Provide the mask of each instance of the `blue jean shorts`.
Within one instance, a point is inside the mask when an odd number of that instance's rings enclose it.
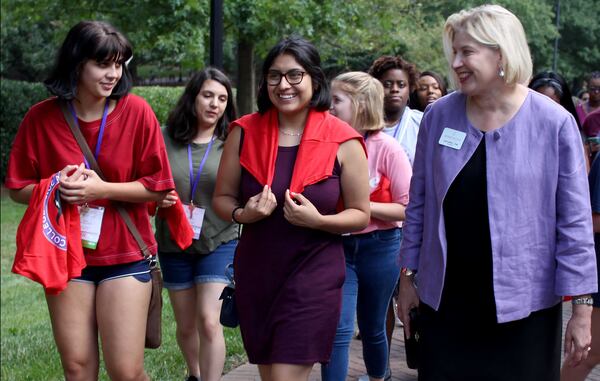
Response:
[[[222,244],[212,252],[206,255],[193,254],[181,252],[171,253],[159,253],[159,261],[163,277],[163,287],[170,290],[181,290],[190,288],[199,283],[229,283],[229,279],[226,275],[226,269],[229,264],[233,262],[234,255],[237,244],[237,240],[233,240]]]
[[[103,282],[128,276],[132,276],[139,281],[145,283],[151,281],[150,268],[150,262],[144,259],[139,261],[123,264],[107,266],[88,266],[84,268],[80,277],[71,280],[75,282],[90,283],[97,286]]]

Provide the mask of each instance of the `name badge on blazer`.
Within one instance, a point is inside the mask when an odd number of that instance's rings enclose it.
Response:
[[[439,140],[439,144],[450,148],[458,150],[461,148],[464,141],[466,137],[466,132],[459,131],[449,128],[444,128],[443,132]]]

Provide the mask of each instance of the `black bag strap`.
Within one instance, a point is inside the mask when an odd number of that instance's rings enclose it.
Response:
[[[106,179],[97,162],[91,150],[79,128],[75,126],[75,122],[72,115],[69,110],[66,101],[58,100],[61,110],[70,128],[72,133],[80,147],[92,170],[93,170],[98,174],[101,179],[106,180]],[[115,207],[139,246],[145,259],[148,259],[152,257],[151,253],[138,230],[125,209],[116,203]]]

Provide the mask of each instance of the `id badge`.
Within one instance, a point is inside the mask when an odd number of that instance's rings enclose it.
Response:
[[[205,213],[205,209],[198,207],[193,206],[195,205],[187,205],[188,209],[186,215],[190,224],[192,227],[194,234],[193,239],[197,240],[200,238],[201,228],[202,230],[203,221]]]
[[[457,150],[461,148],[466,137],[466,133],[461,131],[456,130],[449,128],[444,128],[443,132],[439,140],[438,144]]]
[[[81,234],[82,244],[84,248],[92,249],[92,250],[96,249],[99,239],[104,211],[104,207],[96,206],[80,206],[79,209],[80,216]]]

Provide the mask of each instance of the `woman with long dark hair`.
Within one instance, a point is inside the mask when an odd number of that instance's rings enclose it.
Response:
[[[207,68],[197,73],[191,78],[178,102],[170,114],[163,134],[177,192],[171,192],[158,206],[164,208],[172,207],[179,196],[185,205],[184,210],[195,232],[192,245],[184,250],[180,249],[171,238],[167,223],[159,213],[156,220],[156,236],[159,247],[159,257],[165,286],[168,290],[177,325],[176,336],[188,368],[188,381],[202,380],[207,381],[220,379],[225,359],[225,341],[219,319],[221,303],[219,296],[228,281],[225,271],[228,264],[232,263],[237,240],[237,224],[221,220],[215,213],[211,204],[218,168],[227,135],[227,126],[236,116],[231,85],[228,77],[216,68]]]
[[[419,74],[416,88],[412,94],[411,101],[411,105],[418,110],[423,112],[427,106],[448,93],[445,81],[442,76],[432,71],[424,71]]]

